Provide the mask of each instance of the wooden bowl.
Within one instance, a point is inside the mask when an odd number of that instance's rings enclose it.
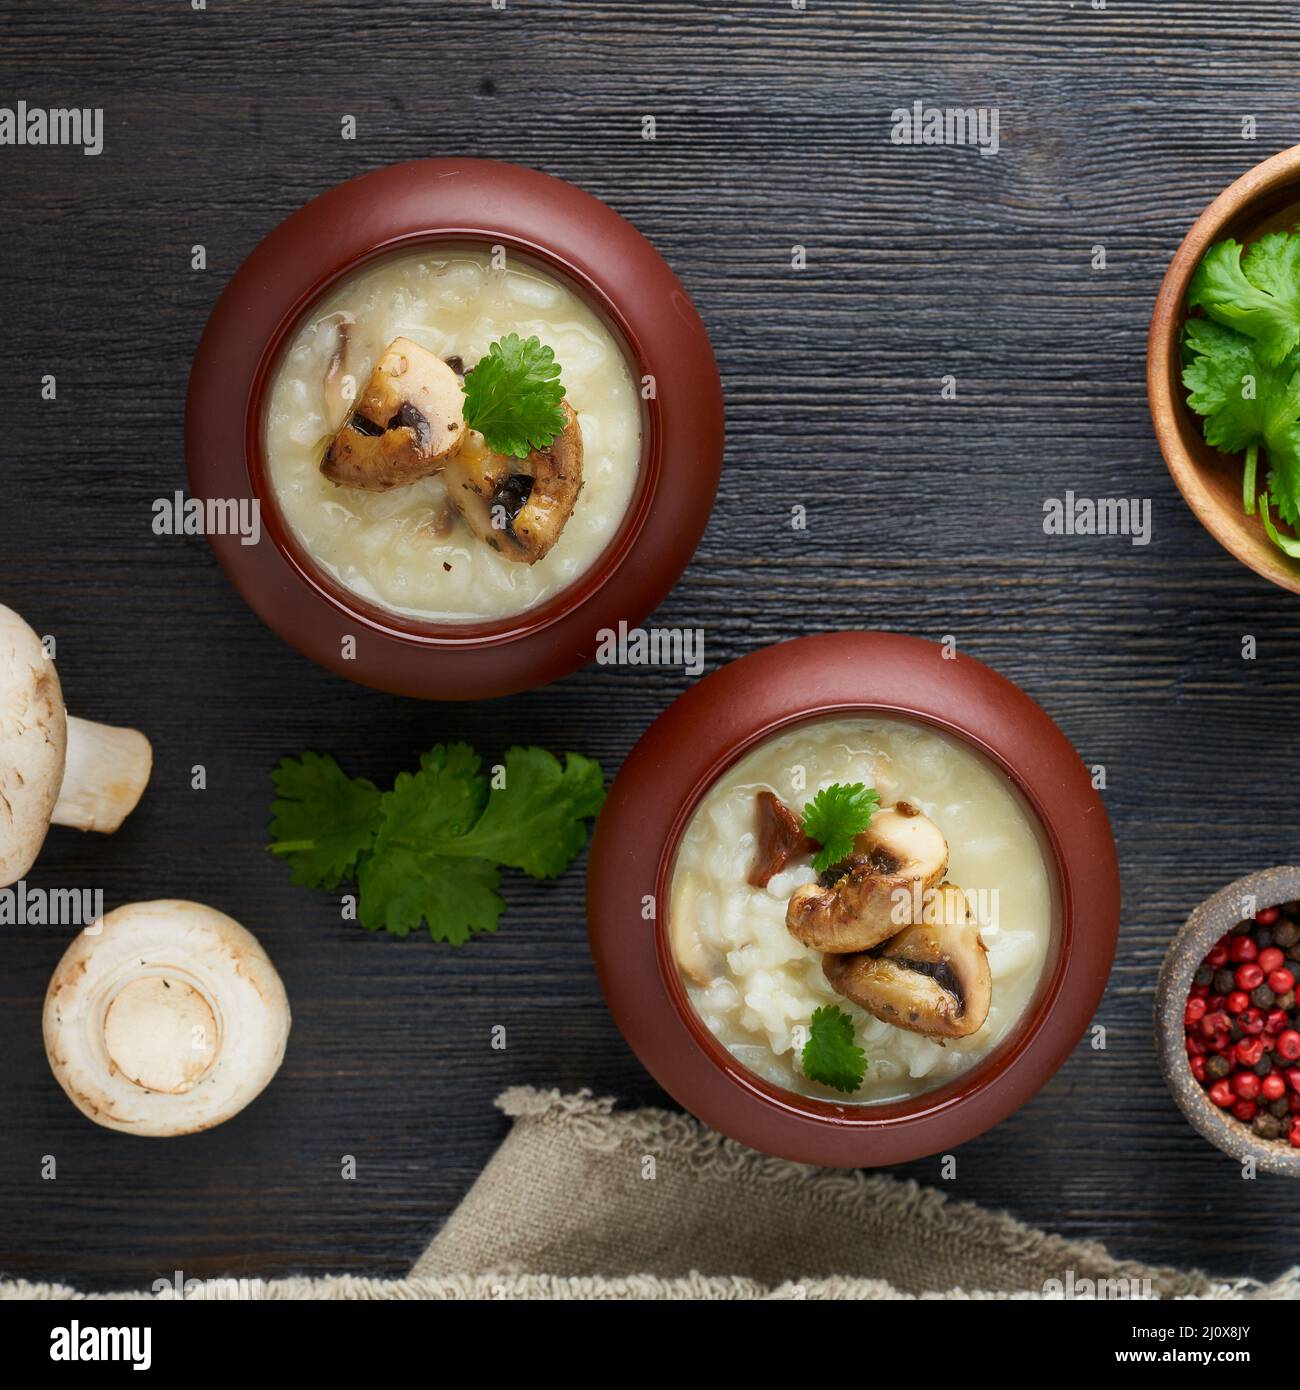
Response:
[[[1249,1127],[1214,1105],[1190,1070],[1185,1049],[1184,1012],[1194,974],[1215,942],[1240,922],[1261,909],[1300,899],[1300,867],[1284,866],[1256,872],[1226,886],[1195,909],[1170,945],[1158,977],[1154,1013],[1156,1043],[1163,1075],[1180,1109],[1199,1135],[1239,1162],[1252,1157],[1258,1170],[1300,1177],[1300,1149],[1292,1148],[1286,1140],[1266,1140],[1254,1135]]]
[[[594,833],[588,876],[588,929],[597,972],[612,1014],[634,1052],[665,1090],[706,1124],[751,1147],[786,1159],[832,1166],[859,1167],[903,1162],[959,1145],[1002,1120],[1032,1096],[1066,1060],[1093,1016],[1107,981],[1117,941],[1120,891],[1115,849],[1104,807],[1075,751],[1048,715],[1015,685],[969,656],[947,661],[939,645],[883,632],[843,632],[784,642],[732,662],[686,691],[646,732],[617,775]],[[645,903],[668,904],[677,846],[701,798],[720,775],[759,743],[800,722],[854,714],[893,715],[930,725],[973,746],[1004,778],[1038,828],[1053,887],[1052,936],[1038,987],[1017,1027],[993,1052],[953,1079],[904,1101],[858,1104],[805,1097],[769,1083],[744,1067],[706,1027],[684,991],[668,939],[666,910],[647,920]]]
[[[1150,325],[1147,360],[1148,397],[1155,431],[1167,467],[1182,495],[1207,530],[1230,553],[1261,576],[1294,593],[1300,593],[1300,562],[1285,555],[1269,540],[1260,517],[1246,515],[1242,506],[1243,456],[1222,454],[1205,443],[1201,418],[1188,407],[1182,380],[1181,334],[1187,314],[1186,293],[1193,274],[1209,246],[1229,236],[1246,245],[1264,233],[1291,228],[1300,220],[1300,145],[1283,151],[1253,168],[1217,197],[1195,222],[1172,259],[1157,296]]]
[[[427,159],[383,168],[330,189],[282,222],[247,256],[213,309],[191,369],[185,431],[191,493],[205,503],[259,504],[263,523],[259,543],[246,546],[236,534],[210,534],[207,540],[244,599],[277,634],[313,660],[342,676],[396,694],[448,701],[487,698],[547,684],[593,659],[603,631],[638,623],[664,599],[690,559],[708,521],[720,476],[723,441],[723,403],[717,366],[702,320],[669,266],[632,225],[596,198],[556,178],[520,166],[475,159]],[[371,603],[333,578],[299,544],[282,515],[266,472],[262,436],[266,397],[278,358],[312,305],[339,279],[381,256],[433,243],[505,247],[512,259],[537,265],[581,295],[621,340],[634,376],[655,381],[655,393],[644,402],[641,468],[635,493],[616,534],[591,568],[566,588],[532,608],[491,621],[441,623],[408,617]]]

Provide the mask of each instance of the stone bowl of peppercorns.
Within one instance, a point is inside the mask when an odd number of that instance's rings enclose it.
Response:
[[[1257,1169],[1300,1176],[1300,1008],[1297,1004],[1297,985],[1300,981],[1300,867],[1278,867],[1240,878],[1196,908],[1170,947],[1158,979],[1155,1008],[1156,1040],[1166,1081],[1189,1122],[1205,1138],[1238,1161],[1253,1160]]]

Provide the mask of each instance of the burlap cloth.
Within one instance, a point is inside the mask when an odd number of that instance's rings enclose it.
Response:
[[[881,1175],[820,1170],[770,1159],[720,1137],[684,1115],[653,1109],[618,1112],[610,1100],[514,1087],[496,1102],[514,1122],[511,1132],[466,1197],[404,1279],[298,1278],[213,1285],[196,1296],[209,1298],[658,1299],[780,1299],[1039,1298],[1050,1281],[1131,1281],[1106,1287],[1166,1298],[1300,1298],[1300,1268],[1267,1286],[1253,1281],[1217,1282],[1204,1274],[1114,1260],[1098,1245],[1068,1241],[932,1190]],[[149,1293],[86,1295],[64,1286],[15,1281],[0,1287],[7,1298],[152,1297]]]

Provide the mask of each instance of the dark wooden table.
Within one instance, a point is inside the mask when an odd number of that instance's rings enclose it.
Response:
[[[270,769],[283,753],[329,748],[352,770],[387,780],[436,740],[462,736],[491,756],[515,740],[589,752],[611,771],[688,678],[679,672],[590,669],[543,691],[494,703],[437,708],[337,681],[276,640],[244,606],[201,541],[155,537],[150,503],[185,484],[181,420],[189,359],[219,289],[261,236],[310,197],[352,174],[416,155],[464,153],[528,163],[579,183],[633,220],[676,268],[710,326],[726,389],[730,436],[718,507],[697,556],[656,621],[705,627],[709,667],[796,634],[866,625],[956,640],[1039,699],[1090,763],[1104,764],[1126,887],[1121,949],[1101,1012],[1109,1047],[1078,1053],[1022,1112],[960,1152],[952,1192],[1130,1256],[1268,1277],[1296,1262],[1300,1204],[1283,1178],[1251,1182],[1187,1128],[1160,1081],[1149,1031],[1154,976],[1170,936],[1197,900],[1241,872],[1295,859],[1299,627],[1295,601],[1234,563],[1201,529],[1173,489],[1152,437],[1143,387],[1146,320],[1164,265],[1193,217],[1232,177],[1300,137],[1294,66],[1300,19],[1271,3],[965,3],[598,3],[282,3],[7,0],[0,38],[3,101],[105,108],[105,152],[0,148],[4,484],[0,509],[0,598],[59,639],[59,667],[71,709],[148,731],[158,760],[147,800],[112,840],[53,832],[32,884],[102,884],[109,903],[175,894],[213,903],[259,932],[284,976],[296,1018],[285,1066],[268,1095],[225,1127],[186,1141],[134,1142],[85,1122],[50,1078],[40,1037],[41,1000],[67,931],[4,928],[0,1030],[0,1265],[5,1273],[119,1287],[170,1273],[403,1272],[488,1159],[506,1128],[491,1102],[507,1084],[532,1083],[663,1103],[608,1018],[586,953],[581,864],[553,886],[512,878],[501,933],[461,949],[368,936],[264,854]],[[889,112],[914,103],[999,108],[1001,152],[892,145]],[[1153,540],[1044,536],[1042,505],[1065,492],[1152,500]],[[939,1184],[933,1159],[898,1171]],[[808,507],[807,532],[788,526],[792,503]],[[207,246],[207,271],[189,269],[193,244]],[[357,140],[340,140],[342,115],[357,116]]]

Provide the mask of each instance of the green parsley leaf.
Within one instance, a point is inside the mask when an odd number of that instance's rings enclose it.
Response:
[[[1300,539],[1292,536],[1285,536],[1278,532],[1270,516],[1268,497],[1261,494],[1259,501],[1260,510],[1266,531],[1271,541],[1286,554],[1295,558],[1300,558]]]
[[[813,859],[813,867],[819,873],[843,861],[851,854],[856,836],[868,827],[880,800],[874,789],[866,789],[861,782],[848,785],[836,783],[821,790],[805,807],[803,813],[803,833],[822,846]]]
[[[504,762],[504,786],[493,790],[480,820],[457,844],[454,852],[477,855],[520,869],[535,878],[557,877],[586,844],[588,833],[585,821],[598,814],[604,799],[603,777],[599,764],[578,754],[567,753],[564,766],[549,752],[537,747],[508,749]]]
[[[1191,319],[1184,328],[1184,346],[1187,359],[1181,378],[1189,391],[1190,408],[1207,418],[1203,429],[1208,444],[1226,452],[1240,452],[1254,445],[1261,445],[1300,420],[1300,364],[1290,358],[1278,365],[1265,362],[1256,343],[1236,332],[1208,319]]]
[[[1264,361],[1256,344],[1233,330],[1207,319],[1192,319],[1185,325],[1183,384],[1188,388],[1190,408],[1205,417],[1204,432],[1208,443],[1224,452],[1247,452],[1243,482],[1243,508],[1249,515],[1255,512],[1257,462],[1261,448],[1267,456],[1269,485],[1274,504],[1285,521],[1292,525],[1300,516],[1300,349],[1275,366]]]
[[[566,396],[553,350],[534,336],[522,341],[517,334],[512,333],[491,344],[486,355],[464,377],[464,416],[468,426],[481,432],[489,448],[497,453],[525,459],[532,448],[546,449],[564,429],[565,418],[560,406]]]
[[[567,754],[563,763],[541,748],[511,748],[504,758],[501,787],[491,790],[476,753],[464,742],[437,746],[422,756],[418,772],[398,774],[391,791],[381,794],[371,783],[346,777],[332,758],[307,753],[301,761],[286,758],[277,771],[273,851],[289,858],[296,883],[334,888],[343,877],[355,876],[359,892],[359,917],[364,927],[404,937],[424,923],[433,938],[459,945],[477,933],[495,931],[505,905],[498,892],[503,864],[541,878],[557,877],[585,845],[589,820],[598,813],[605,795],[600,764],[576,754]]]
[[[353,874],[358,856],[368,849],[380,821],[381,793],[369,780],[348,777],[332,756],[307,752],[299,759],[285,757],[271,775],[278,795],[272,804],[271,851],[288,859],[292,882],[300,886],[333,888]]]
[[[860,1088],[868,1066],[864,1051],[856,1044],[853,1021],[850,1015],[833,1005],[818,1007],[812,1016],[808,1039],[802,1051],[801,1061],[805,1077],[844,1093],[854,1093]]]
[[[391,844],[405,844],[411,847],[439,849],[465,835],[481,816],[487,799],[486,781],[480,774],[480,758],[467,744],[438,745],[421,757],[419,773],[398,773],[393,788],[382,797],[383,820],[374,845],[378,854]]]
[[[384,930],[403,938],[426,921],[431,938],[459,946],[475,934],[495,931],[505,904],[497,892],[501,874],[496,865],[482,859],[455,859],[429,850],[390,841],[363,860],[358,873],[359,915],[362,925],[371,931]]]
[[[1241,244],[1230,238],[1211,246],[1195,272],[1188,293],[1189,306],[1200,306],[1213,319],[1257,342],[1263,361],[1278,365],[1300,342],[1300,238],[1278,231],[1255,241],[1243,262]]]

